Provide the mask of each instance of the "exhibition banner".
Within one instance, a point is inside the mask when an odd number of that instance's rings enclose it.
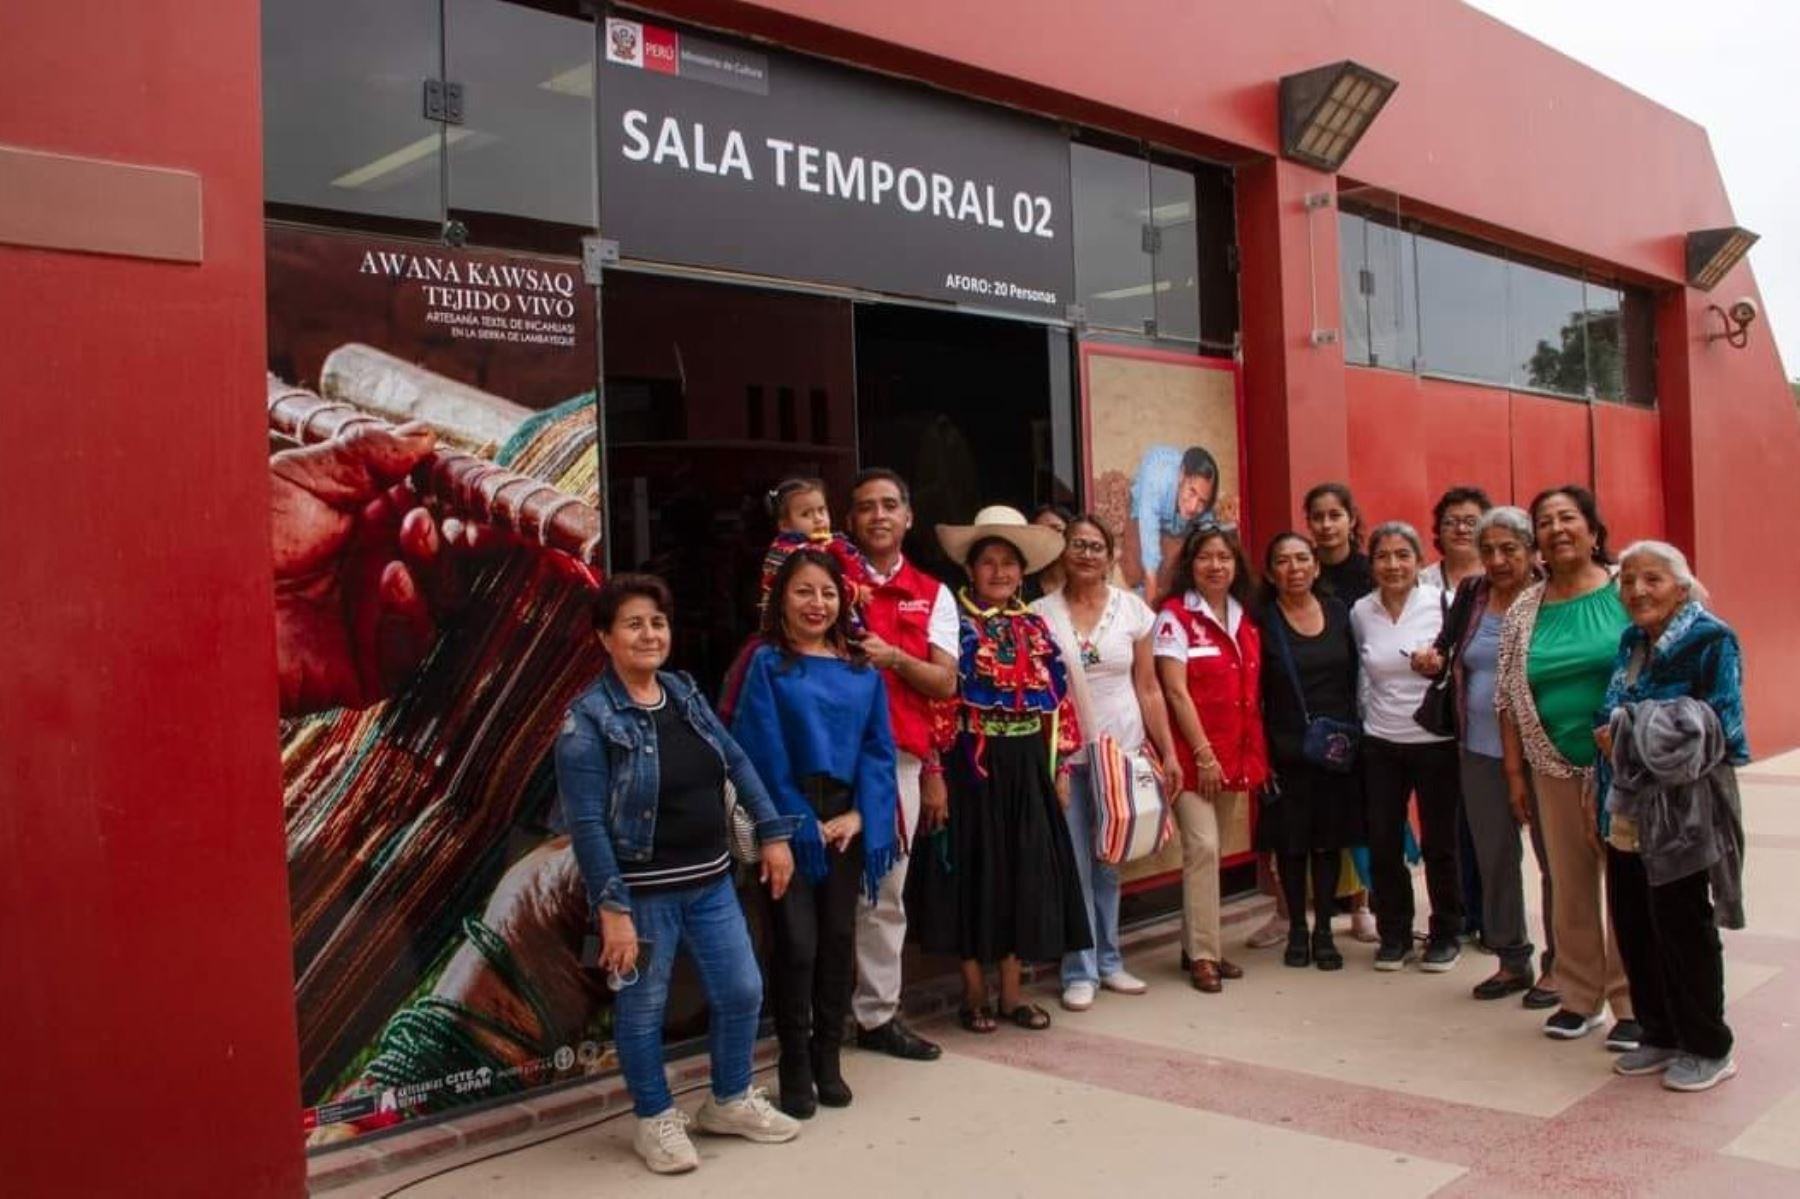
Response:
[[[1240,368],[1234,362],[1089,342],[1080,351],[1090,506],[1114,532],[1120,550],[1114,582],[1138,591],[1154,609],[1166,596],[1187,590],[1176,563],[1182,541],[1195,528],[1220,527],[1239,532],[1243,487]],[[1237,802],[1220,807],[1220,844],[1223,860],[1241,859],[1251,848],[1251,804]],[[1160,854],[1123,867],[1124,882],[1171,878],[1181,867],[1178,838]]]
[[[1062,320],[1074,298],[1068,138],[1048,121],[804,57],[734,43],[673,26],[613,18],[606,23],[598,105],[601,124],[601,228],[626,258],[722,269],[959,303]]]
[[[549,751],[569,703],[596,678],[602,663],[588,613],[594,580],[567,528],[599,527],[594,296],[577,262],[271,226],[268,230],[269,403],[285,814],[304,1122],[309,1144],[324,1145],[459,1107],[612,1068],[609,996],[600,973],[582,964],[590,921],[580,875],[559,823]]]

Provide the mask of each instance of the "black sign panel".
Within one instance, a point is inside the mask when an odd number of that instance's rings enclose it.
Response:
[[[813,60],[737,46],[668,26],[609,19],[600,102],[602,117],[602,230],[629,259],[685,264],[873,290],[1061,318],[1073,296],[1068,139],[1049,123]]]

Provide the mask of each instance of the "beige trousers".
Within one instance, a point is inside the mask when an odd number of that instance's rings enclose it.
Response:
[[[1221,815],[1235,815],[1235,805],[1245,802],[1245,792],[1224,792],[1212,803],[1194,791],[1183,791],[1176,800],[1176,816],[1180,831],[1182,858],[1183,949],[1191,960],[1219,962],[1222,958],[1220,923],[1220,835]]]
[[[1565,1009],[1584,1015],[1599,1014],[1603,1002],[1610,1003],[1614,1019],[1633,1018],[1629,987],[1608,916],[1603,909],[1605,853],[1581,805],[1583,780],[1556,778],[1534,771],[1532,775],[1538,801],[1538,816],[1554,893],[1552,929],[1556,950],[1555,973]]]

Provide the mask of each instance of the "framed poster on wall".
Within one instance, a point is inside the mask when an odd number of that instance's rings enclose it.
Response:
[[[1150,349],[1089,342],[1080,347],[1083,441],[1090,507],[1109,525],[1120,547],[1114,582],[1140,592],[1154,610],[1166,595],[1186,589],[1184,581],[1171,577],[1181,542],[1192,530],[1213,525],[1238,531],[1240,537],[1244,471],[1241,370],[1235,362]],[[1240,803],[1220,809],[1221,856],[1225,866],[1247,859],[1251,849],[1252,803]],[[1178,837],[1156,856],[1130,864],[1121,872],[1124,884],[1141,888],[1171,883],[1181,868]]]

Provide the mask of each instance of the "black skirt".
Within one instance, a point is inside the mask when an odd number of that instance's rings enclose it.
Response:
[[[1360,769],[1348,774],[1331,773],[1301,761],[1275,763],[1275,779],[1260,799],[1254,847],[1259,851],[1290,854],[1355,847],[1366,843],[1364,804]]]
[[[1093,945],[1069,834],[1049,771],[1047,747],[1043,736],[991,737],[984,743],[984,775],[973,767],[973,738],[965,734],[945,757],[950,817],[947,831],[917,836],[908,875],[906,902],[910,927],[925,950],[990,963],[1012,955],[1033,962],[1057,960],[1065,953]]]

